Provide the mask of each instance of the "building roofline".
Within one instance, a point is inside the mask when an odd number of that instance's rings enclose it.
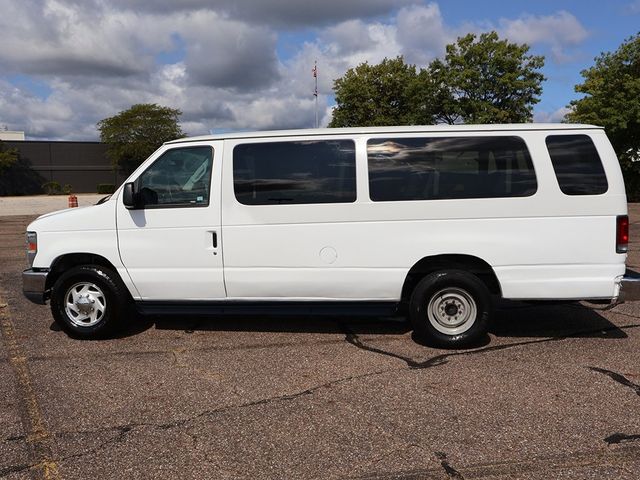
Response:
[[[86,141],[64,140],[3,140],[4,143],[8,143],[31,144],[33,143],[46,144],[50,143],[54,144],[95,144],[106,145],[108,144],[98,141]]]
[[[405,126],[370,127],[333,128],[280,130],[270,131],[237,132],[224,134],[187,137],[170,141],[164,144],[171,144],[189,142],[252,138],[268,138],[294,136],[358,135],[366,134],[401,133],[422,133],[463,132],[518,131],[578,130],[604,129],[602,127],[584,124],[538,123],[522,123],[520,124],[480,124]]]

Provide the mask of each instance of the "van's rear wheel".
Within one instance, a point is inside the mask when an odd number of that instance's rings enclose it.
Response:
[[[73,267],[59,277],[52,288],[51,299],[51,308],[54,319],[65,332],[72,336],[80,338],[100,338],[112,333],[119,325],[125,316],[128,298],[128,293],[116,273],[102,266],[90,265]]]
[[[415,288],[410,300],[410,319],[415,331],[419,336],[440,346],[451,348],[468,346],[478,341],[486,335],[491,311],[491,297],[486,285],[476,276],[461,270],[442,270],[430,274],[423,278]]]

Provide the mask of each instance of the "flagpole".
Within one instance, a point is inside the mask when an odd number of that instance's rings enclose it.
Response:
[[[315,101],[315,128],[319,128],[318,119],[318,79],[317,64],[317,60],[315,60],[314,64],[313,73],[315,81],[315,87],[314,91]]]

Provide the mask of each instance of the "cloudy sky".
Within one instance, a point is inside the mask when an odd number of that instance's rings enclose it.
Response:
[[[183,130],[190,135],[224,131],[313,127],[314,121],[312,62],[318,60],[320,118],[325,126],[331,116],[333,80],[363,61],[375,63],[402,53],[407,61],[422,66],[444,53],[444,46],[465,33],[495,30],[511,41],[531,44],[533,53],[546,56],[544,93],[534,112],[536,121],[559,121],[569,100],[577,97],[572,88],[581,79],[579,71],[590,66],[600,51],[615,50],[624,39],[638,32],[640,21],[640,0],[539,0],[535,1],[313,0],[0,0],[0,126],[25,131],[28,139],[97,140],[96,122],[136,103],[157,103],[181,109]]]

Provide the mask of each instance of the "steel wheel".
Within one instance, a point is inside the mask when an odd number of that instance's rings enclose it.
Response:
[[[433,327],[440,332],[447,335],[458,335],[470,329],[475,321],[477,314],[477,307],[475,301],[465,290],[454,287],[449,287],[436,292],[430,299],[427,309],[427,315],[430,322]]]
[[[98,323],[106,313],[107,305],[105,294],[96,284],[89,282],[79,282],[70,287],[65,294],[65,312],[72,323],[77,326],[82,327],[90,327]]]
[[[487,286],[475,275],[462,270],[452,269],[432,272],[420,280],[412,293],[409,306],[409,317],[417,335],[433,345],[448,348],[458,348],[476,345],[486,337],[491,311],[491,297]]]

